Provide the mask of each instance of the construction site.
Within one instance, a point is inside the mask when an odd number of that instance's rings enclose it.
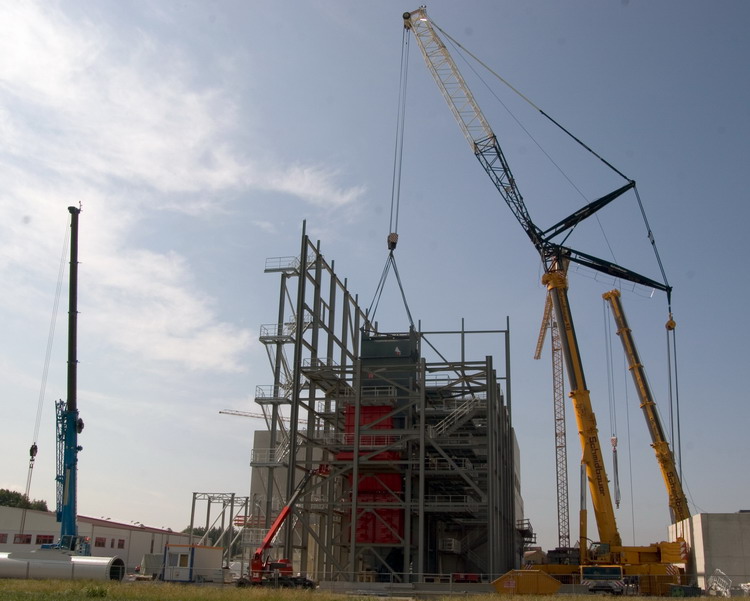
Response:
[[[660,275],[653,278],[571,246],[571,231],[619,199],[634,194],[648,226],[635,183],[539,109],[540,114],[624,181],[552,225],[533,221],[498,139],[445,43],[449,38],[421,8],[403,14],[404,46],[415,44],[468,145],[497,192],[540,259],[539,274],[546,296],[535,356],[538,360],[546,344],[552,358],[555,481],[548,483],[557,525],[556,547],[542,550],[522,495],[521,446],[514,431],[514,391],[511,334],[514,307],[501,308],[504,318],[481,329],[471,328],[457,315],[452,329],[427,329],[413,319],[396,264],[407,51],[402,51],[400,103],[386,263],[373,301],[367,307],[324,252],[324,243],[311,237],[303,220],[298,248],[265,260],[269,298],[277,299],[275,320],[260,326],[258,339],[268,360],[267,380],[254,385],[252,411],[229,409],[220,412],[264,421],[253,433],[249,490],[193,492],[189,528],[182,533],[85,518],[86,536],[79,529],[76,503],[78,436],[83,429],[76,401],[77,230],[80,208],[68,207],[71,218],[68,399],[57,403],[57,521],[63,525],[56,543],[48,533],[51,514],[30,513],[40,547],[31,549],[31,533],[11,531],[19,509],[0,525],[0,578],[88,578],[119,581],[137,570],[139,578],[175,582],[318,589],[342,593],[412,597],[456,593],[545,594],[566,593],[659,596],[750,596],[750,511],[718,514],[691,511],[670,429],[663,424],[621,299],[623,286],[643,288],[666,299],[668,353],[674,353],[672,292],[650,228],[648,234]],[[619,508],[588,387],[568,293],[571,266],[607,278],[614,287],[601,295],[620,341],[656,465],[664,485],[654,502],[669,510],[670,523],[661,540],[625,545],[615,509]],[[397,284],[404,315],[402,328],[382,330],[375,314],[388,277]],[[580,455],[580,489],[571,494],[567,468],[570,457]],[[567,440],[565,407],[575,417],[577,445]],[[670,392],[676,375],[676,355],[669,355]],[[107,555],[108,544],[126,559]],[[26,548],[11,548],[7,535]]]
[[[672,523],[668,540],[624,546],[615,516],[614,504],[567,293],[570,264],[665,295],[670,316],[665,329],[672,334],[671,289],[651,236],[662,279],[657,280],[563,244],[571,230],[623,195],[637,193],[634,183],[551,119],[553,123],[626,180],[624,184],[544,230],[532,220],[497,139],[445,44],[450,37],[431,21],[423,7],[404,15],[404,48],[412,38],[478,161],[540,255],[548,297],[536,351],[538,358],[549,330],[552,348],[557,475],[558,548],[536,553],[534,526],[525,514],[521,494],[520,453],[512,423],[510,319],[499,329],[443,331],[424,331],[412,318],[396,266],[402,112],[398,127],[388,257],[374,301],[366,311],[303,228],[299,255],[267,259],[265,272],[280,275],[278,321],[261,327],[260,339],[268,355],[272,383],[257,386],[254,397],[268,428],[254,433],[251,490],[227,521],[243,527],[244,547],[256,549],[248,560],[251,583],[264,583],[271,574],[295,573],[336,590],[418,590],[447,584],[510,593],[598,592],[625,594],[694,596],[703,592],[728,596],[732,582],[711,557],[723,555],[722,543],[698,535],[681,481],[681,470],[660,419],[617,288],[602,295],[615,321],[665,487]],[[581,496],[577,534],[570,526],[564,396],[572,398],[582,455]],[[380,331],[373,314],[389,272],[397,279],[410,326],[400,331]],[[588,531],[587,495],[592,506],[597,532]],[[747,516],[740,513],[741,531],[747,535]],[[405,67],[402,63],[402,90],[405,94]]]
[[[263,326],[261,337],[272,363],[274,383],[256,388],[255,400],[268,415],[269,431],[256,433],[252,457],[252,505],[260,504],[262,515],[275,515],[294,491],[304,487],[297,504],[301,518],[285,533],[284,546],[322,580],[409,582],[413,573],[437,582],[446,575],[501,574],[520,562],[523,547],[516,516],[522,515],[517,446],[512,429],[509,384],[508,330],[425,332],[414,329],[398,333],[379,332],[317,248],[304,234],[301,255],[307,263],[291,257],[270,260],[265,271],[281,273],[279,315],[297,318]],[[474,359],[465,355],[472,337],[487,337],[496,353]],[[296,299],[297,307],[287,305],[287,299]]]

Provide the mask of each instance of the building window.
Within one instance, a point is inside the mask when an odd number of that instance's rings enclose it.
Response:
[[[36,538],[36,542],[35,544],[39,545],[48,544],[52,544],[54,541],[54,536],[52,535],[37,535]]]
[[[31,534],[15,534],[14,537],[14,544],[25,544],[30,545],[31,543]]]
[[[119,539],[118,542],[117,548],[120,549],[124,549],[125,547],[125,539]]]
[[[113,537],[110,542],[110,548],[114,548],[115,543],[115,539]]]
[[[0,533],[0,544],[3,544],[7,543],[7,537],[8,537],[7,533]]]
[[[95,547],[106,547],[106,538],[104,537],[96,537],[95,540]]]

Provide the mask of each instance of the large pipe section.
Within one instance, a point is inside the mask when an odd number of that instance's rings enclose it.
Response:
[[[0,552],[0,578],[37,579],[58,579],[108,581],[120,581],[124,578],[125,570],[125,565],[122,559],[118,557],[98,557],[75,555],[56,549],[39,549],[30,551],[10,552]]]

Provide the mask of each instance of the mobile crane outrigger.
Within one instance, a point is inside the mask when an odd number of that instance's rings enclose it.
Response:
[[[403,14],[405,28],[413,34],[427,65],[475,155],[540,255],[544,271],[542,282],[547,287],[560,331],[563,354],[569,380],[582,451],[582,463],[585,467],[599,538],[598,544],[592,546],[593,552],[587,552],[584,533],[580,542],[580,564],[613,564],[623,566],[625,573],[641,575],[641,594],[667,594],[674,570],[672,564],[684,561],[680,553],[680,543],[656,543],[642,547],[624,547],[617,526],[594,412],[592,408],[568,300],[567,266],[573,262],[612,276],[663,291],[671,298],[671,287],[610,262],[552,241],[636,186],[635,182],[623,176],[627,181],[625,185],[590,203],[546,230],[542,230],[532,221],[497,138],[475,100],[463,77],[427,15],[425,7]],[[554,575],[578,574],[579,565],[544,565],[545,570]]]

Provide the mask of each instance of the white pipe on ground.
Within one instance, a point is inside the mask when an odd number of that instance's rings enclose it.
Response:
[[[109,581],[119,581],[124,578],[125,568],[123,560],[118,557],[98,557],[74,555],[58,549],[37,549],[31,551],[9,552],[0,552],[0,578],[41,579],[63,579]]]

